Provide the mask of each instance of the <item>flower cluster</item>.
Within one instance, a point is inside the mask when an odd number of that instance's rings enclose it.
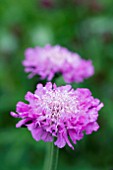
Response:
[[[20,118],[23,119],[19,121],[16,126],[18,128],[23,126],[28,128],[28,130],[32,132],[31,133],[33,137],[36,141],[42,140],[46,142],[50,141],[51,142],[55,139],[57,140],[53,143],[56,145],[60,148],[64,147],[67,143],[73,150],[74,148],[69,139],[70,138],[72,142],[72,143],[76,144],[76,141],[82,139],[84,135],[84,131],[86,134],[90,134],[94,131],[97,131],[99,127],[98,122],[97,124],[98,112],[103,106],[103,103],[100,103],[99,99],[95,99],[91,94],[90,90],[89,90],[85,88],[79,88],[75,90],[69,85],[57,87],[56,84],[53,84],[49,82],[44,87],[42,84],[38,84],[35,93],[28,92],[25,97],[25,99],[30,103],[26,104],[22,102],[18,102],[17,105],[16,112],[18,113],[11,112],[11,115],[16,118]]]
[[[25,52],[25,61],[24,59],[23,64],[25,67],[25,72],[30,72],[29,78],[30,76],[30,78],[34,76],[34,75],[38,75],[43,79],[47,78],[50,81],[54,77],[56,73],[60,73],[63,75],[65,82],[69,83],[73,82],[77,82],[77,83],[81,82],[85,79],[88,78],[94,74],[94,68],[92,64],[91,60],[85,60],[80,57],[77,53],[71,52],[65,48],[58,45],[55,46],[47,45],[43,48],[39,47],[38,46],[34,48],[28,48]]]

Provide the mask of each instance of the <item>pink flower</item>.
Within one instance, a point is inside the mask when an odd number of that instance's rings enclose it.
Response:
[[[27,127],[36,141],[42,140],[46,142],[52,142],[55,137],[56,141],[53,143],[56,145],[60,148],[63,148],[67,143],[73,150],[74,148],[69,139],[69,136],[72,142],[72,143],[76,144],[76,141],[82,139],[84,135],[84,131],[86,134],[90,134],[94,131],[97,131],[99,127],[98,122],[97,124],[98,112],[103,106],[103,103],[100,103],[99,99],[94,99],[92,95],[91,94],[90,90],[83,88],[79,88],[75,90],[70,87],[72,86],[69,85],[57,87],[55,83],[52,85],[49,81],[44,88],[42,84],[38,84],[35,93],[28,92],[25,97],[25,98],[29,103],[30,104],[26,104],[22,102],[18,102],[17,105],[16,111],[18,114],[11,112],[11,115],[16,118],[20,118],[23,119],[19,121],[16,125],[17,128],[22,127]]]
[[[25,72],[29,72],[31,73],[29,76],[30,78],[34,76],[35,75],[40,75],[41,79],[45,79],[46,78],[50,81],[54,77],[56,73],[61,73],[63,76],[65,81],[69,83],[74,82],[81,82],[86,78],[88,78],[94,74],[94,68],[92,64],[91,60],[89,60],[87,61],[83,59],[76,53],[71,52],[65,48],[61,47],[58,45],[55,46],[47,45],[45,47],[41,48],[42,47],[28,48],[25,52],[25,61],[24,59],[23,64],[25,67]]]

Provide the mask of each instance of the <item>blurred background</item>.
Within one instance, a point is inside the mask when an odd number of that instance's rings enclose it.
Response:
[[[80,87],[85,87],[90,89],[95,97],[99,98],[103,102],[105,106],[99,113],[99,119],[98,121],[101,127],[98,132],[85,137],[75,145],[75,149],[73,152],[68,146],[60,150],[58,170],[66,169],[65,170],[113,170],[113,88],[113,0],[31,0],[21,0],[17,1],[13,0],[1,0],[0,3],[0,170],[42,170],[44,158],[46,152],[45,148],[47,144],[41,141],[37,143],[31,136],[31,134],[25,128],[19,129],[15,128],[16,120],[9,115],[10,111],[15,111],[17,101],[24,101],[24,96],[28,90],[33,92],[38,81],[36,76],[32,79],[28,79],[23,67],[22,62],[24,58],[24,52],[27,47],[35,47],[36,45],[43,46],[49,43],[53,45],[59,44],[62,46],[66,47],[70,50],[79,53],[84,59],[92,59],[95,69],[95,75],[79,84],[72,83],[73,88]],[[59,77],[56,82],[59,85],[64,84],[62,77]]]

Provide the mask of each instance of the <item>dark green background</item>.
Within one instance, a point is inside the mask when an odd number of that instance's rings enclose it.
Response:
[[[37,0],[1,0],[0,3],[0,170],[42,170],[45,153],[45,147],[47,144],[41,141],[37,143],[36,141],[32,139],[30,132],[25,129],[16,129],[15,125],[17,121],[9,115],[10,111],[15,111],[16,103],[21,100],[24,101],[24,96],[28,90],[33,92],[38,81],[36,76],[32,79],[28,79],[26,73],[24,73],[24,68],[21,63],[24,58],[24,52],[26,48],[38,45],[43,46],[48,43],[51,43],[52,45],[59,44],[68,48],[69,50],[77,52],[85,59],[92,59],[95,69],[95,75],[92,77],[79,84],[72,83],[74,88],[79,87],[85,87],[90,89],[95,97],[99,98],[103,102],[105,106],[100,112],[98,121],[101,127],[98,132],[85,137],[75,145],[75,150],[73,151],[67,146],[63,149],[60,150],[58,170],[112,170],[113,168],[113,1],[111,0],[51,0],[48,4]],[[56,80],[57,85],[64,84],[62,77]]]

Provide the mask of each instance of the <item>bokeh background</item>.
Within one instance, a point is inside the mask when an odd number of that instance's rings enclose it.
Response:
[[[68,146],[60,150],[58,170],[66,169],[65,170],[113,170],[113,91],[113,0],[34,0],[1,0],[0,3],[0,170],[41,170],[43,166],[47,143],[41,142],[37,142],[32,138],[30,133],[25,128],[19,129],[15,128],[16,120],[9,115],[10,111],[15,111],[16,103],[21,100],[24,101],[24,96],[28,90],[33,92],[38,81],[37,76],[32,79],[28,79],[26,74],[22,65],[22,61],[24,58],[24,52],[27,47],[35,47],[36,45],[43,46],[48,43],[54,45],[59,44],[71,50],[80,54],[84,59],[92,59],[95,69],[95,75],[79,84],[72,83],[73,88],[80,87],[85,87],[90,89],[95,97],[99,98],[103,102],[105,106],[99,113],[99,119],[98,121],[101,127],[98,132],[85,137],[75,145],[75,149],[73,152]],[[59,77],[56,81],[57,85],[64,84],[62,77]]]

